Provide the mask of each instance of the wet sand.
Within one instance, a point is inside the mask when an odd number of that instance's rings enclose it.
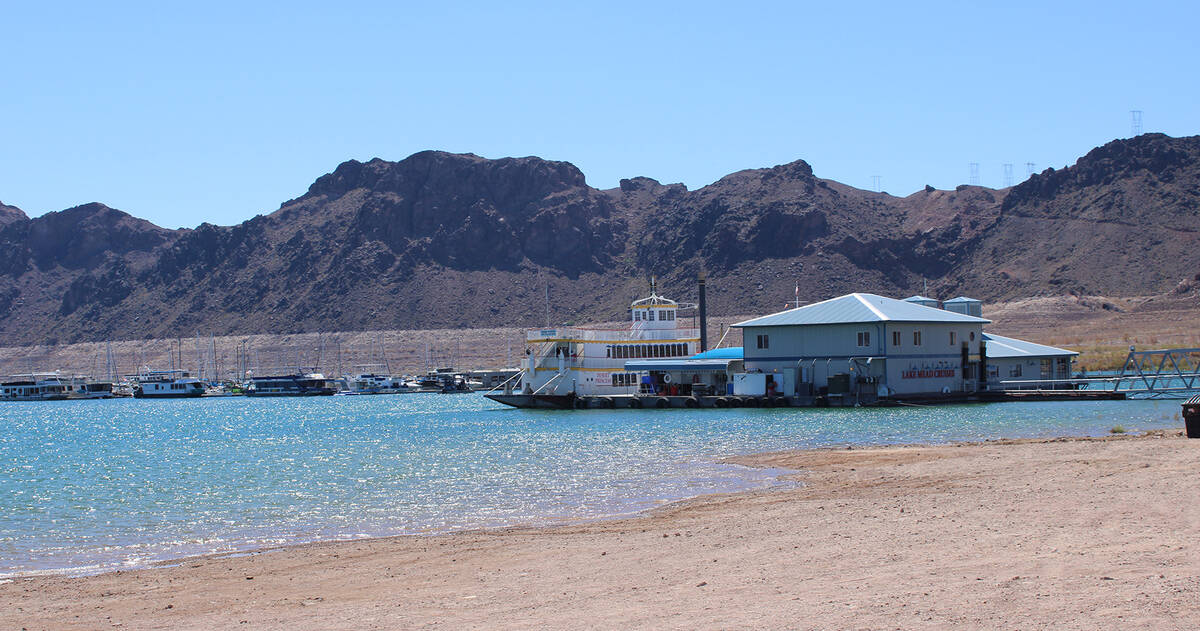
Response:
[[[36,577],[0,584],[0,629],[121,629],[668,628],[907,629],[916,628],[1193,629],[1200,618],[1200,442],[1168,431],[1141,437],[992,442],[966,445],[799,451],[737,458],[739,464],[793,468],[805,486],[792,489],[699,498],[635,518],[545,529],[516,529],[302,546],[242,557],[191,559],[177,566],[78,578]]]

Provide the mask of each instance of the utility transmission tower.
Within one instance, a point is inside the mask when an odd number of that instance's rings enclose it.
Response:
[[[971,162],[969,165],[969,184],[976,186],[980,185],[979,167],[979,163],[975,162]]]
[[[1027,179],[1033,175],[1035,170],[1035,163],[1031,162],[1025,162],[1026,170],[1026,175]]]
[[[1013,186],[1014,182],[1013,169],[1013,164],[1009,163],[1005,163],[1003,166],[1003,177],[1004,187],[1007,188]]]
[[[872,175],[872,184],[874,192],[881,192],[881,175]]]
[[[1131,135],[1134,137],[1141,135],[1143,133],[1142,110],[1131,110]]]

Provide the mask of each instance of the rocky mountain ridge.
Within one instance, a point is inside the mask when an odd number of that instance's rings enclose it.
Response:
[[[1095,148],[1066,170],[1049,169],[1008,190],[962,185],[952,192],[927,188],[905,197],[865,191],[817,177],[804,160],[770,168],[739,171],[696,191],[638,176],[609,191],[591,188],[575,165],[532,157],[493,159],[425,150],[400,161],[346,161],[275,211],[230,227],[205,224],[189,230],[167,230],[96,202],[31,219],[14,207],[0,205],[0,328],[12,344],[222,334],[489,326],[543,325],[546,286],[550,286],[552,321],[621,320],[630,298],[645,292],[648,276],[657,274],[666,294],[691,301],[696,272],[707,271],[714,314],[765,313],[778,310],[799,282],[801,299],[816,300],[855,290],[907,296],[929,282],[930,292],[946,297],[965,293],[986,300],[1072,293],[1138,296],[1172,291],[1193,279],[1200,262],[1195,233],[1200,207],[1200,139],[1149,134]]]

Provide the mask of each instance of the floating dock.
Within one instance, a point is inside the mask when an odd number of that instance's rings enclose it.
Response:
[[[642,395],[586,396],[571,394],[486,394],[489,399],[514,407],[542,409],[646,409],[689,408],[750,408],[875,407],[1019,401],[1118,400],[1125,400],[1125,393],[1105,391],[1068,390],[1023,390],[1015,391],[964,393],[878,398],[858,398],[842,395],[808,396],[680,396]]]

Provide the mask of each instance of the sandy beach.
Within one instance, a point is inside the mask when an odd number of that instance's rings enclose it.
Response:
[[[311,545],[240,557],[191,559],[179,565],[81,578],[39,577],[0,583],[0,629],[157,629],[630,628],[905,629],[916,628],[1193,629],[1200,618],[1200,445],[1169,432],[1136,437],[993,442],[963,445],[798,451],[737,458],[735,463],[796,469],[799,488],[697,498],[640,517],[563,527],[520,529]]]

